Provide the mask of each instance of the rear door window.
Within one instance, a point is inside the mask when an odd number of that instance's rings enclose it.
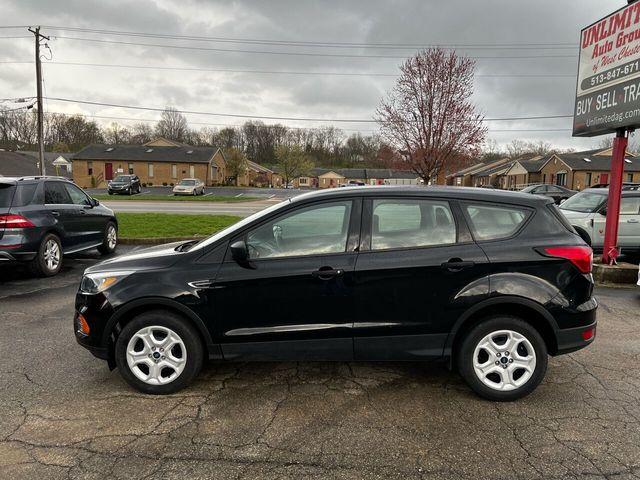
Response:
[[[452,244],[456,243],[457,234],[455,221],[448,202],[444,201],[413,199],[408,200],[392,199],[373,200],[373,210],[371,244],[371,250],[381,250],[399,248],[410,248]]]
[[[623,197],[621,201],[620,208],[620,215],[638,215],[640,212],[640,197]]]
[[[62,182],[45,182],[45,203],[50,205],[57,204],[73,204]]]
[[[464,208],[468,217],[475,240],[494,240],[508,238],[516,234],[531,214],[531,211],[523,207],[499,205],[479,204],[465,204]]]

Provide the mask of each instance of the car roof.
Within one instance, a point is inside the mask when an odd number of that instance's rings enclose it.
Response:
[[[18,177],[14,176],[12,177],[8,177],[0,176],[0,183],[5,183],[16,184],[19,182],[35,182],[43,180],[51,180],[71,182],[71,180],[65,177],[55,176],[24,176]]]
[[[363,186],[356,189],[348,189],[342,188],[326,189],[300,195],[293,198],[291,202],[296,202],[314,198],[348,197],[371,196],[401,197],[428,196],[453,199],[491,201],[498,203],[510,203],[537,206],[554,202],[551,198],[506,190],[494,189],[485,189],[474,187],[442,186]]]

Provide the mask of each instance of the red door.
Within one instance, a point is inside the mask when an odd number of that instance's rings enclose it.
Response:
[[[111,181],[113,177],[112,174],[113,167],[112,169],[112,163],[105,163],[105,180],[109,181],[110,179]]]
[[[608,173],[604,173],[600,175],[600,182],[598,183],[605,185],[603,184],[608,184]]]

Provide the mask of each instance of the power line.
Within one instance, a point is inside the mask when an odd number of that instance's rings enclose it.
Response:
[[[48,112],[48,114],[54,114],[69,117],[80,115],[84,117],[101,119],[116,120],[157,123],[158,119],[153,119],[130,117],[112,116],[98,115],[79,113],[74,114],[58,112]],[[549,132],[572,131],[570,128],[564,128],[560,129],[490,129],[489,132]],[[242,127],[242,124],[214,123],[193,121],[189,120],[188,123],[195,125],[211,126],[234,127]],[[378,133],[378,130],[368,129],[351,129],[341,128],[340,130],[346,131],[365,132]],[[295,130],[304,130],[322,128],[320,127],[310,127],[308,128],[287,126],[287,128]]]
[[[202,115],[254,119],[277,120],[300,121],[328,122],[345,123],[378,123],[373,119],[352,119],[330,118],[315,118],[299,117],[277,116],[236,114],[198,111],[181,110],[175,109],[176,112],[184,114]],[[162,112],[167,108],[153,107],[147,107],[130,105],[107,103],[79,100],[56,97],[47,97],[48,100],[72,103],[119,108]],[[573,118],[573,115],[548,115],[546,116],[512,117],[490,118],[484,118],[483,121],[505,121],[528,120],[554,119],[567,118]]]
[[[143,32],[110,30],[74,27],[44,26],[45,28],[58,31],[92,33],[105,35],[126,36],[148,38],[169,39],[225,43],[253,44],[266,45],[293,46],[316,47],[343,48],[408,49],[419,49],[433,47],[471,49],[519,49],[523,48],[540,49],[552,48],[557,49],[575,48],[576,42],[554,43],[516,43],[494,44],[451,44],[395,43],[338,42],[326,41],[275,40],[271,39],[258,39],[186,35],[166,34]]]
[[[67,62],[49,61],[47,65],[83,66],[113,68],[140,69],[147,70],[188,71],[222,73],[266,74],[287,75],[335,76],[389,77],[396,78],[400,73],[364,72],[311,71],[291,71],[269,70],[232,69],[220,68],[177,67],[154,65],[103,64],[99,63]],[[475,77],[482,78],[571,78],[575,79],[576,74],[476,74]],[[24,61],[0,61],[0,64],[27,64],[31,66],[32,62]]]
[[[277,51],[255,50],[225,49],[221,48],[205,47],[151,43],[129,42],[113,40],[95,39],[79,37],[59,36],[53,36],[57,39],[98,43],[165,48],[199,51],[209,51],[239,53],[249,54],[272,55],[297,56],[353,58],[372,58],[395,59],[406,59],[407,56],[360,54],[346,54],[324,53],[302,52],[283,52]],[[476,59],[523,59],[546,58],[575,58],[577,55],[519,55],[515,56],[467,56],[467,58]]]

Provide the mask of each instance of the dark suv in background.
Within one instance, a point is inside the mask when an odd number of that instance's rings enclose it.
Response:
[[[299,196],[258,213],[202,241],[174,243],[118,257],[86,270],[77,295],[74,325],[77,341],[115,369],[116,365],[127,382],[143,392],[159,394],[172,393],[190,384],[206,359],[245,360],[269,360],[412,361],[444,359],[457,368],[474,391],[492,400],[515,400],[533,391],[546,374],[547,356],[571,352],[589,345],[595,337],[597,304],[592,295],[592,251],[563,217],[549,197],[462,187],[365,187],[328,190]]]
[[[136,175],[119,175],[112,180],[108,182],[108,194],[113,195],[114,193],[131,195],[134,194],[139,194],[141,190],[141,185],[139,177]]]
[[[0,177],[0,263],[17,262],[26,262],[34,274],[45,276],[55,275],[61,268],[64,255],[70,254],[97,247],[102,254],[114,253],[117,243],[117,222],[113,211],[101,205],[69,180],[58,177]]]

